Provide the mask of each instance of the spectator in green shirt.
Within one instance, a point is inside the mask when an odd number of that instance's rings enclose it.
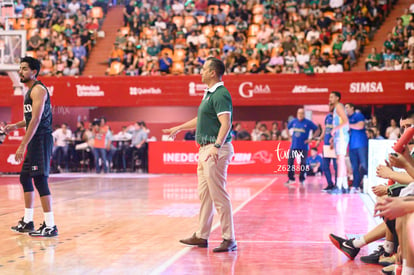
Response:
[[[365,67],[367,71],[371,70],[372,66],[373,67],[379,66],[379,65],[381,62],[381,56],[377,51],[375,47],[372,47],[371,52],[368,56],[365,62]]]
[[[314,70],[312,66],[308,63],[305,63],[303,69],[303,73],[307,74],[309,75],[314,74]]]

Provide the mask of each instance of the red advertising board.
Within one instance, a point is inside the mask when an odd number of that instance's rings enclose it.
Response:
[[[309,75],[301,74],[294,75],[292,74],[226,75],[223,79],[232,96],[234,106],[266,106],[316,104],[326,104],[329,92],[334,91],[342,92],[344,101],[362,104],[397,104],[414,103],[414,83],[412,71],[388,71],[386,72],[364,72],[330,73]],[[52,95],[52,104],[56,106],[198,106],[205,87],[201,82],[201,77],[197,75],[190,76],[159,76],[137,77],[50,77],[42,79],[49,88]],[[0,77],[0,91],[5,96],[0,101],[0,106],[11,106],[12,86],[10,80],[6,77]]]
[[[288,168],[287,161],[290,142],[284,141],[265,141],[261,142],[243,141],[234,141],[233,144],[235,152],[227,172],[237,174],[286,174]],[[198,157],[198,147],[195,142],[185,141],[179,141],[175,142],[153,142],[149,143],[149,173],[196,173]]]

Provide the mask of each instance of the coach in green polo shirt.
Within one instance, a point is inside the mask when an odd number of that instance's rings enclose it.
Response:
[[[214,205],[217,210],[220,218],[223,242],[212,252],[223,252],[232,251],[237,249],[237,244],[235,239],[234,230],[232,209],[229,195],[225,188],[227,183],[227,169],[234,151],[231,141],[231,136],[230,132],[232,121],[232,100],[230,94],[224,85],[221,79],[225,71],[225,67],[222,61],[216,58],[210,57],[205,62],[202,69],[202,82],[208,86],[199,107],[197,117],[183,124],[163,131],[173,137],[181,130],[190,130],[196,128],[196,141],[200,146],[197,172],[198,180],[198,191],[201,202],[199,222],[199,229],[190,238],[179,241],[185,244],[201,247],[208,247],[208,240],[211,230],[214,213]]]

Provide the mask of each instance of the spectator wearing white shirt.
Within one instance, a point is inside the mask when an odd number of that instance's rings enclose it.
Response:
[[[271,37],[272,37],[272,29],[268,28],[267,28],[265,24],[262,24],[260,29],[256,36],[258,40],[258,41],[265,40],[267,42],[269,42]]]
[[[410,5],[409,9],[410,13],[414,13],[414,3]]]
[[[196,34],[195,31],[192,32],[187,36],[186,42],[188,46],[198,46],[199,43],[197,34]]]
[[[302,48],[300,54],[297,54],[296,58],[298,63],[302,68],[304,64],[310,61],[310,56],[308,52],[307,52],[305,48]]]
[[[351,35],[347,35],[346,40],[343,44],[342,46],[341,53],[348,55],[354,62],[356,59],[357,42],[356,41]]]
[[[307,34],[306,35],[306,41],[307,41],[312,45],[313,45],[318,42],[318,40],[320,36],[320,32],[317,30],[316,30],[315,26],[311,26],[311,27]]]
[[[56,167],[60,170],[63,165],[67,170],[68,166],[68,140],[72,138],[72,133],[70,129],[68,129],[68,125],[64,122],[59,129],[55,130],[52,134],[52,135],[54,139],[54,150],[53,157],[54,163],[58,166]]]
[[[285,65],[289,67],[292,67],[295,62],[296,62],[296,58],[293,54],[292,51],[288,51],[287,55],[284,57]]]
[[[386,129],[386,133],[385,134],[386,138],[392,140],[397,140],[400,134],[400,128],[398,127],[395,119],[391,119],[390,122],[390,126]]]
[[[329,6],[333,9],[342,7],[344,3],[344,1],[342,0],[330,0],[329,2]]]
[[[172,9],[174,13],[174,15],[182,15],[183,12],[185,7],[184,6],[180,1],[176,0],[174,2],[174,3],[171,8],[172,8]]]
[[[80,8],[80,2],[79,4],[78,0],[72,0],[72,2],[68,4],[69,15],[72,16],[76,14],[76,13]]]
[[[343,66],[340,64],[338,64],[336,58],[331,58],[331,63],[328,67],[326,71],[328,73],[344,72],[343,71]]]

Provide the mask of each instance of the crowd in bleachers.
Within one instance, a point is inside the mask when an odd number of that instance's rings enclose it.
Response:
[[[87,61],[90,52],[96,41],[98,31],[106,9],[107,1],[97,0],[93,2],[86,0],[77,0],[45,1],[37,0],[27,1],[17,0],[14,6],[14,13],[8,15],[8,22],[4,22],[3,29],[8,25],[10,30],[27,30],[27,55],[35,57],[41,61],[42,69],[40,74],[48,76],[55,75],[80,75]]]
[[[381,50],[372,47],[370,54],[365,61],[367,71],[368,70],[380,71],[383,70],[401,70],[414,69],[414,3],[409,8],[405,9],[404,14],[396,19],[396,23],[391,32],[389,32]]]
[[[124,9],[124,27],[120,29],[109,59],[108,75],[130,75],[197,74],[208,56],[218,57],[225,61],[227,73],[304,73],[341,72],[350,69],[369,41],[372,32],[379,28],[394,3],[389,0],[373,1],[369,0],[345,1],[323,0],[319,1],[295,0],[288,1],[240,0],[222,1],[204,0],[194,1],[190,0],[158,1],[131,1],[127,3]]]

